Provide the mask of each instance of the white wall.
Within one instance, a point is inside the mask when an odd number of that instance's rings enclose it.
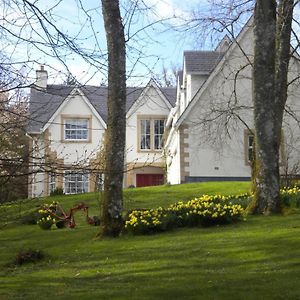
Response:
[[[150,87],[144,95],[136,102],[132,108],[128,113],[126,123],[126,163],[141,163],[150,164],[154,162],[157,163],[163,162],[162,157],[162,151],[152,152],[143,151],[139,151],[138,138],[138,116],[145,115],[150,115],[165,116],[166,120],[169,113],[169,109],[166,104],[158,93],[154,87]]]
[[[246,58],[237,45],[232,52],[225,54],[226,60],[222,67],[214,70],[215,74],[205,82],[203,91],[198,97],[197,104],[192,107],[183,124],[189,126],[189,135],[188,142],[189,146],[188,169],[190,176],[201,177],[250,177],[251,172],[250,167],[245,161],[244,132],[247,126],[253,130],[252,78],[252,70],[248,60],[253,61],[253,32],[250,28],[244,35],[238,44],[248,56]],[[294,165],[299,164],[300,136],[299,124],[290,115],[286,114],[284,124],[284,150],[289,149],[290,155],[289,164]],[[289,86],[289,94],[288,105],[296,116],[300,119],[300,106],[299,102],[300,92],[300,83],[298,79],[293,85]],[[290,80],[300,75],[300,65],[292,59],[289,76]],[[168,172],[168,181],[176,183],[172,176],[173,170],[172,164]],[[226,113],[230,107],[234,114]],[[172,141],[167,149],[171,150]],[[193,86],[193,76],[190,81]],[[288,148],[288,143],[293,145]],[[235,77],[238,72],[237,81]],[[198,78],[194,77],[196,83]],[[194,90],[192,85],[190,91]],[[177,135],[173,135],[175,140]]]
[[[81,95],[76,95],[70,98],[59,115],[54,119],[53,123],[49,127],[49,131],[51,142],[50,147],[52,151],[56,151],[58,158],[64,159],[64,164],[70,164],[75,163],[79,161],[83,163],[88,161],[92,158],[94,158],[101,144],[102,140],[103,134],[105,130],[98,118],[92,111],[91,109],[83,99]],[[68,115],[76,117],[85,116],[91,116],[91,128],[90,132],[92,136],[91,142],[76,142],[63,141],[62,119],[60,115]]]
[[[170,141],[166,150],[168,154],[166,159],[167,169],[167,182],[171,184],[180,184],[181,180],[180,163],[180,144],[179,135],[178,131],[173,130],[171,134],[172,134],[172,138],[171,136]]]
[[[89,163],[90,159],[94,159],[100,148],[105,130],[98,117],[94,113],[90,106],[85,102],[82,96],[77,94],[69,98],[61,111],[54,119],[48,127],[49,133],[49,141],[50,139],[49,147],[51,151],[56,152],[58,159],[62,159],[65,165],[69,166],[78,164],[83,166]],[[91,117],[91,129],[90,127],[91,138],[91,142],[75,142],[63,141],[64,130],[61,115],[67,115],[75,118],[77,117],[84,116]],[[45,173],[39,173],[34,175],[32,181],[32,197],[43,196],[46,191],[44,191],[47,178]],[[42,135],[38,138],[39,150],[34,154],[44,157],[45,151],[44,136]],[[36,161],[37,167],[40,165],[39,161]]]
[[[45,146],[42,139],[39,139],[39,138],[35,136],[31,141],[32,141],[32,176],[29,177],[29,184],[32,184],[31,195],[27,195],[30,197],[34,197],[32,198],[43,196],[44,192],[44,180],[45,174],[43,171],[43,165],[45,161],[44,158],[45,150]]]

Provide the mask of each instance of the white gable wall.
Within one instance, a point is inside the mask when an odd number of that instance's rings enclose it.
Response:
[[[138,139],[138,118],[142,116],[153,116],[164,117],[166,120],[170,110],[166,104],[157,91],[154,87],[150,86],[150,87],[144,95],[138,99],[130,113],[127,117],[126,124],[126,163],[141,163],[162,162],[162,151],[153,152],[147,151],[143,151],[139,150]]]
[[[139,139],[139,121],[141,118],[146,119],[163,119],[167,120],[167,117],[170,111],[169,107],[156,88],[151,85],[149,85],[142,94],[127,114],[126,127],[126,165],[128,170],[132,170],[126,173],[124,185],[127,186],[132,185],[136,186],[136,174],[141,173],[162,174],[165,163],[165,159],[163,154],[163,150],[140,150]],[[148,171],[144,169],[148,167]]]
[[[182,124],[188,126],[188,154],[185,154],[186,171],[188,171],[190,177],[216,177],[238,177],[242,178],[250,177],[251,170],[245,156],[245,140],[244,133],[247,127],[253,129],[252,79],[252,70],[248,60],[244,55],[240,48],[246,53],[250,61],[253,61],[253,32],[250,28],[244,33],[239,43],[229,53],[225,54],[225,63],[213,71],[214,77],[210,77],[204,85],[205,89],[201,90],[196,96],[197,101],[185,114]],[[293,147],[289,147],[291,165],[299,163],[300,136],[299,125],[290,116],[286,115],[284,125],[284,142],[293,141]],[[288,104],[293,106],[292,111],[300,116],[299,102],[300,90],[299,80],[289,87],[289,95]],[[299,64],[292,60],[291,65],[290,79],[300,74]],[[177,183],[170,174],[168,169],[168,182]],[[239,118],[227,113],[230,107]],[[287,150],[287,145],[283,145],[283,149]]]
[[[86,166],[90,160],[95,158],[98,151],[99,151],[103,138],[104,128],[98,117],[83,98],[83,96],[77,93],[77,94],[68,97],[62,105],[61,109],[58,114],[47,127],[46,131],[36,138],[34,138],[33,147],[36,145],[40,146],[35,148],[34,156],[41,157],[45,162],[46,148],[56,155],[57,159],[62,160],[65,169],[73,165],[82,166]],[[83,117],[90,119],[90,123],[89,134],[91,134],[89,141],[64,141],[64,131],[63,118],[67,118],[74,119]],[[46,173],[40,172],[32,176],[32,197],[45,196],[47,192],[47,185],[48,185]],[[36,162],[37,167],[41,165],[41,160]]]
[[[207,86],[203,93],[199,97],[197,104],[192,109],[183,123],[189,127],[189,135],[188,140],[189,148],[188,169],[190,177],[249,177],[251,171],[249,165],[245,163],[244,135],[245,125],[236,118],[230,119],[226,128],[225,124],[229,115],[225,113],[229,106],[234,107],[247,105],[247,108],[237,110],[236,113],[243,118],[250,128],[253,128],[253,124],[251,112],[251,92],[252,88],[251,75],[251,68],[245,66],[249,64],[237,46],[221,69],[219,69],[214,78]],[[250,42],[252,38],[252,34],[249,30],[245,36],[240,45],[251,56]],[[236,84],[235,81],[235,74],[241,69]],[[234,89],[236,89],[237,95],[237,99],[235,98]]]
[[[53,122],[49,127],[49,131],[51,142],[50,147],[52,151],[56,151],[59,159],[60,158],[64,159],[65,164],[72,164],[81,161],[83,162],[95,157],[96,152],[98,151],[102,141],[103,134],[105,130],[100,122],[98,118],[87,104],[83,99],[82,96],[77,94],[69,98],[66,104],[61,111],[59,115],[55,118]],[[72,142],[67,141],[63,141],[64,128],[63,127],[63,120],[62,115],[66,118],[70,118],[83,117],[91,118],[91,127],[89,131],[91,134],[91,140],[87,142],[76,141]]]

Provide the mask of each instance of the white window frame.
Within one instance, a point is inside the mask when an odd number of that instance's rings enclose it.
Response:
[[[163,147],[163,137],[165,129],[165,119],[154,119],[153,122],[154,129],[153,130],[153,136],[154,150],[161,150]],[[163,122],[163,132],[160,132],[161,126],[160,122]],[[159,141],[158,147],[156,147],[156,137],[158,137]],[[156,132],[156,124],[158,121],[158,132]]]
[[[251,160],[249,155],[251,150],[254,154],[255,148],[255,135],[253,134],[254,130],[253,131],[248,129],[246,129],[244,135],[245,133],[245,164],[247,165],[251,165]],[[284,141],[283,131],[281,135],[281,140],[279,152],[279,163],[281,167],[284,163],[285,152],[284,151],[284,145],[283,141]],[[250,138],[253,139],[251,144],[250,139]]]
[[[151,120],[147,119],[141,119],[140,122],[140,144],[139,146],[140,150],[144,151],[145,150],[151,150]],[[143,141],[145,141],[145,148],[142,148]],[[149,138],[149,143],[147,143],[147,138]],[[149,129],[149,133],[148,134],[147,129]],[[144,127],[143,125],[144,122]]]
[[[55,191],[56,187],[56,174],[51,172],[49,173],[48,174],[48,181],[49,195],[53,192]]]
[[[254,148],[254,138],[255,138],[253,134],[249,133],[247,137],[247,154],[246,152],[247,158],[247,160],[250,164],[252,161],[255,149]],[[252,153],[252,158],[251,160],[250,153]]]
[[[87,118],[67,118],[65,119],[64,120],[64,128],[63,132],[65,141],[88,141],[89,139],[89,119]],[[68,134],[74,136],[72,137],[68,136]],[[68,125],[71,128],[67,128]]]
[[[64,173],[64,190],[65,194],[78,194],[85,193],[89,192],[89,174],[85,172],[80,172],[72,170],[66,170]],[[70,178],[67,177],[70,176]]]
[[[166,118],[162,116],[150,116],[152,117],[147,116],[138,118],[138,151],[143,152],[155,152],[160,151],[163,147],[163,138],[165,130],[165,128]],[[163,130],[163,132],[160,131],[160,127],[158,128],[158,132],[156,132],[156,123],[162,121],[164,125]],[[149,137],[149,143],[147,148],[142,148],[142,143],[145,138]],[[148,122],[150,131],[148,134],[145,130],[145,126],[142,125],[143,122]],[[156,146],[156,145],[155,141],[158,136],[159,140],[159,146]],[[144,129],[144,131],[141,130]]]

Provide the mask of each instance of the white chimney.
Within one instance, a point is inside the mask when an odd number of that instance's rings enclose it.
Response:
[[[38,88],[45,89],[47,88],[47,84],[48,74],[46,70],[44,70],[44,65],[40,65],[40,69],[38,70],[36,70],[36,80],[35,84]]]

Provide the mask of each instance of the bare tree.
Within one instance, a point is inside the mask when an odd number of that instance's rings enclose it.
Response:
[[[278,10],[276,0],[257,0],[254,14],[255,24],[254,35],[255,33],[255,46],[253,76],[254,92],[254,114],[256,138],[256,164],[255,197],[252,209],[254,212],[266,214],[275,213],[280,211],[280,198],[279,151],[281,140],[282,122],[287,96],[288,79],[287,78],[290,56],[290,45],[294,0],[283,0],[279,1]]]
[[[108,53],[108,115],[105,150],[105,159],[106,163],[105,172],[104,189],[102,209],[102,235],[117,236],[120,232],[122,228],[123,192],[123,178],[124,160],[126,117],[126,72],[125,45],[124,28],[122,22],[118,0],[102,0],[102,9],[106,33]]]

